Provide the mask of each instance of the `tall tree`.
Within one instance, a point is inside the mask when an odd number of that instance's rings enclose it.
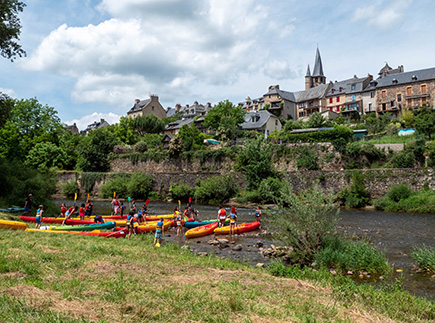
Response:
[[[230,140],[236,138],[237,134],[238,134],[239,124],[243,123],[244,121],[245,110],[239,106],[234,106],[230,101],[226,100],[220,102],[208,112],[208,113],[204,118],[204,125],[218,132],[223,139]]]
[[[132,124],[133,127],[137,133],[141,136],[142,136],[147,133],[162,133],[165,127],[165,123],[155,115],[143,115],[145,116],[140,116],[133,119]]]
[[[7,120],[9,120],[14,103],[13,99],[10,98],[7,94],[0,92],[0,128],[2,128],[5,124]]]
[[[22,12],[25,6],[26,6],[24,2],[16,0],[0,0],[0,55],[8,59],[14,60],[17,56],[22,57],[26,55],[26,53],[17,42],[19,40],[19,36],[21,32],[21,24],[20,20],[18,16],[18,12]]]

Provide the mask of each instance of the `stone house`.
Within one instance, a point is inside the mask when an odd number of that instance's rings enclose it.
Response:
[[[296,99],[293,93],[291,92],[280,90],[279,85],[270,86],[267,93],[263,95],[264,103],[264,107],[271,113],[280,118],[297,120],[298,116],[297,112]]]
[[[174,122],[170,123],[165,127],[164,134],[167,135],[174,135],[178,134],[179,130],[182,126],[186,124],[187,125],[191,124],[193,121],[192,117],[187,119],[184,119],[178,120]]]
[[[160,103],[158,95],[151,95],[149,99],[143,100],[136,99],[133,107],[127,112],[127,116],[132,118],[136,118],[138,116],[151,115],[153,114],[160,118],[166,117],[166,111]]]
[[[176,113],[180,114],[182,118],[194,118],[198,116],[203,116],[207,114],[210,110],[212,107],[211,103],[207,103],[206,105],[199,104],[196,100],[191,107],[188,103],[183,107],[179,104],[178,103],[175,107],[175,113]]]
[[[262,110],[264,107],[264,97],[256,98],[257,99],[252,99],[248,96],[245,100],[244,102],[240,102],[239,101],[238,106],[241,106],[246,112],[250,112]]]
[[[297,102],[298,114],[298,118],[308,119],[310,115],[316,112],[322,113],[327,110],[326,105],[326,98],[325,96],[329,89],[332,84],[320,84],[315,87],[302,91],[294,93]]]
[[[72,134],[78,134],[79,132],[79,130],[75,122],[73,125],[66,125],[65,129],[69,130]]]
[[[282,125],[278,117],[271,113],[265,110],[250,112],[245,115],[245,122],[240,125],[243,130],[260,132],[268,136],[275,131],[279,131],[282,129]]]
[[[95,121],[95,122],[87,126],[88,127],[84,130],[80,132],[83,133],[86,135],[88,135],[90,131],[96,130],[97,129],[104,128],[110,125],[108,122],[101,118],[99,122]]]

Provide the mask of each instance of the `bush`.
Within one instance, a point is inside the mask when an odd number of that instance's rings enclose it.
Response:
[[[194,196],[195,190],[196,189],[192,188],[185,184],[181,183],[172,183],[169,190],[170,193],[173,201],[182,200],[188,200],[188,198]]]
[[[413,168],[414,166],[414,157],[412,153],[411,152],[403,151],[399,152],[401,153],[396,154],[393,158],[393,167],[396,168]]]
[[[434,272],[435,270],[435,248],[433,247],[421,247],[423,248],[416,247],[412,253],[411,256],[420,269],[429,271]]]
[[[123,175],[119,174],[114,176],[101,186],[100,191],[101,196],[105,198],[110,198],[112,197],[114,192],[116,192],[116,195],[125,199],[128,195],[127,185],[129,180],[128,176]]]
[[[236,182],[231,174],[226,175],[218,176],[211,177],[205,180],[200,180],[197,185],[195,191],[195,198],[203,202],[219,203],[232,197],[237,193],[238,189]]]
[[[134,172],[127,183],[127,189],[129,196],[135,199],[146,199],[151,191],[153,187],[153,180],[151,176],[140,172]]]
[[[319,169],[318,162],[318,158],[316,153],[313,149],[309,149],[309,148],[305,146],[306,147],[301,147],[299,154],[296,160],[297,166],[298,169],[317,170]]]
[[[397,185],[393,185],[388,192],[387,195],[388,198],[395,202],[399,202],[400,200],[408,198],[412,193],[412,190],[408,187],[406,183],[402,183]]]
[[[63,195],[68,198],[74,198],[75,194],[76,194],[80,195],[79,188],[79,187],[76,181],[75,180],[71,180],[62,184],[61,185],[61,190]]]
[[[360,171],[354,170],[352,176],[352,183],[349,189],[345,189],[339,194],[341,199],[345,202],[346,207],[355,208],[360,208],[365,206],[369,204],[370,198],[370,194],[366,188],[364,180],[364,175]]]
[[[351,271],[366,271],[373,274],[374,273],[384,274],[390,270],[387,259],[383,253],[375,247],[371,246],[366,242],[354,242],[337,237],[326,240],[324,247],[316,255],[315,260],[320,267],[335,268],[343,272]]]
[[[117,154],[125,154],[127,151],[125,147],[119,145],[115,145],[114,148],[114,153]]]
[[[106,173],[90,172],[85,172],[81,174],[80,180],[80,184],[83,189],[84,187],[85,192],[90,193],[92,190],[96,182],[98,182],[105,178]]]
[[[135,144],[134,149],[134,151],[138,153],[142,153],[146,151],[147,151],[148,147],[148,145],[143,141],[139,141],[139,142]]]
[[[262,197],[258,190],[251,190],[253,191],[248,191],[245,196],[247,201],[254,203],[261,203],[262,201]]]
[[[348,142],[352,142],[354,139],[353,135],[353,131],[349,128],[344,126],[336,125],[335,124],[334,129],[330,130],[312,132],[296,134],[287,134],[285,138],[287,142],[295,143],[302,142],[333,142],[337,140],[342,140],[347,143]]]
[[[265,203],[274,203],[276,200],[281,198],[281,191],[283,187],[283,183],[280,179],[271,177],[269,177],[261,182],[258,188],[258,193],[259,201],[261,201]],[[257,201],[251,201],[254,202],[259,202]]]

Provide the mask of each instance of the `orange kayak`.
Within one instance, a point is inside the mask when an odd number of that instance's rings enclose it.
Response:
[[[253,222],[251,223],[243,223],[235,226],[234,231],[235,234],[240,234],[240,233],[252,231],[258,229],[260,225],[260,222]],[[216,228],[213,232],[217,235],[222,235],[229,234],[230,230],[230,226],[224,226],[226,227]]]
[[[205,236],[213,233],[216,228],[218,227],[218,223],[216,222],[215,222],[201,226],[188,230],[185,234],[186,238],[193,238]]]

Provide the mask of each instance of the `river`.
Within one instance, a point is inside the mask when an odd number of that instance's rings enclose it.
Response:
[[[394,278],[400,278],[407,290],[414,294],[435,299],[435,279],[428,274],[415,272],[410,254],[415,246],[426,246],[435,247],[435,215],[427,214],[394,213],[370,211],[348,210],[341,210],[338,230],[343,233],[365,238],[384,252],[389,262],[395,270]],[[213,238],[209,236],[188,240],[183,237],[177,237],[172,231],[166,236],[166,240],[182,245],[187,244],[193,252],[202,252],[236,260],[252,265],[259,263],[266,263],[271,260],[263,256],[256,246],[257,242],[261,242],[268,248],[271,244],[280,245],[271,239],[260,235],[258,231],[230,238],[230,248],[221,249],[206,243]],[[149,214],[165,214],[172,213],[173,208],[176,204],[172,203],[152,202],[148,206]],[[202,205],[195,206],[199,211],[200,219],[216,218],[218,209],[216,206]],[[245,222],[253,222],[255,218],[253,209],[238,208],[238,223]],[[95,213],[111,214],[110,203],[106,201],[95,201],[94,206]],[[55,204],[60,206],[61,202],[66,202],[67,206],[72,204],[72,201],[55,200]],[[233,251],[231,247],[238,244],[243,247],[241,251]],[[400,269],[404,272],[397,273],[396,269]],[[137,207],[142,204],[136,203]],[[126,204],[128,210],[128,202]]]

